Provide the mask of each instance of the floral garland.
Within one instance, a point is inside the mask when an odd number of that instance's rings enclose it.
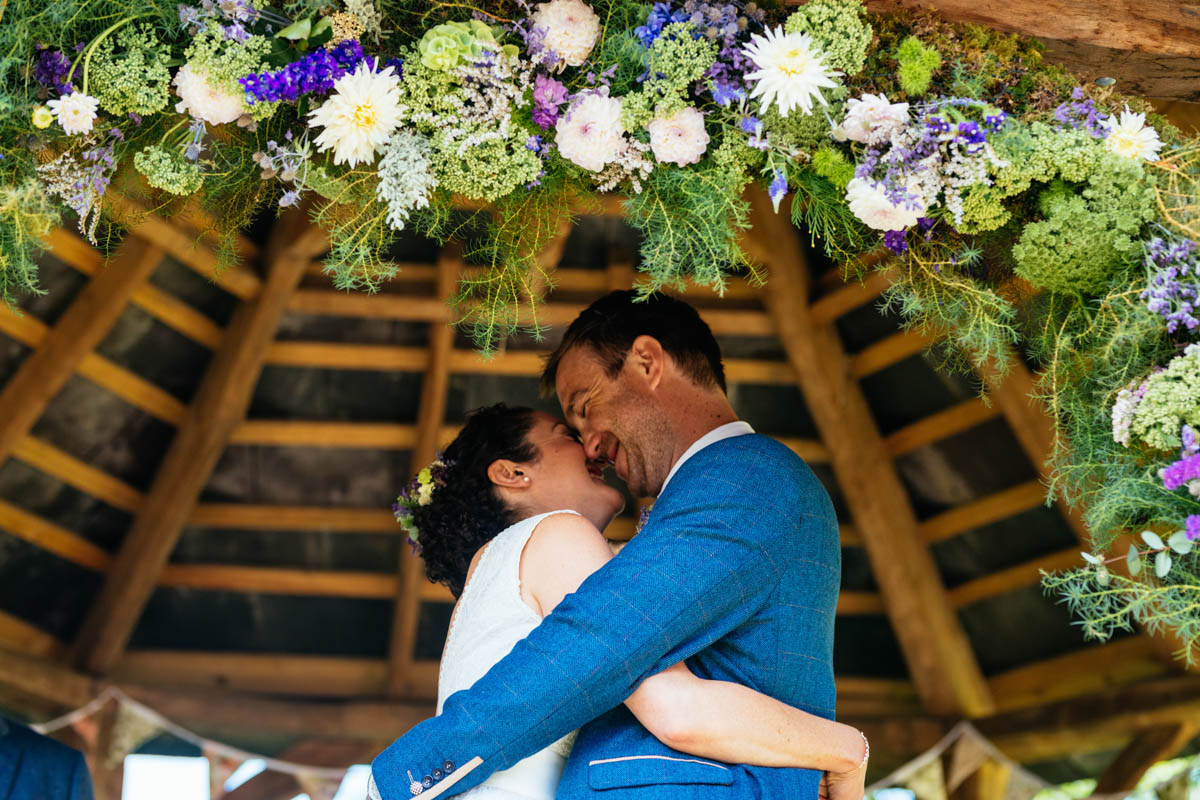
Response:
[[[940,331],[967,361],[1005,366],[1020,348],[1045,374],[1040,389],[1062,433],[1053,455],[1053,489],[1074,502],[1084,497],[1095,546],[1082,569],[1048,579],[1097,637],[1130,622],[1173,625],[1187,644],[1200,643],[1199,565],[1192,544],[1200,535],[1196,337],[1200,329],[1200,147],[1106,79],[1084,86],[1064,70],[1043,64],[1038,43],[971,25],[951,25],[930,12],[869,14],[858,0],[813,0],[793,9],[739,0],[549,0],[469,4],[360,0],[293,0],[278,10],[259,0],[147,0],[10,0],[0,51],[15,55],[0,63],[0,287],[7,300],[36,287],[36,251],[44,234],[69,210],[88,239],[105,246],[115,229],[107,197],[115,190],[169,214],[194,199],[211,211],[228,243],[262,205],[293,206],[308,196],[315,221],[331,232],[327,270],[339,288],[374,288],[396,270],[383,256],[396,233],[408,227],[439,238],[485,229],[476,254],[492,268],[462,281],[456,303],[486,351],[519,326],[521,304],[536,306],[536,258],[580,201],[599,193],[617,193],[642,237],[642,287],[651,290],[690,279],[719,289],[730,272],[749,267],[738,240],[750,223],[743,191],[754,182],[853,275],[884,266],[897,278],[887,297],[912,323]],[[1119,534],[1148,526],[1147,550],[1132,549],[1119,588],[1104,556]],[[1153,575],[1139,565],[1153,551]],[[463,203],[484,209],[463,218]]]

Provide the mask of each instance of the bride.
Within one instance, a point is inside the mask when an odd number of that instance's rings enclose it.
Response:
[[[613,557],[601,531],[623,507],[622,495],[603,481],[601,465],[587,462],[583,448],[566,424],[545,412],[497,405],[475,411],[441,460],[420,474],[397,504],[397,516],[421,552],[430,581],[446,583],[457,598],[439,674],[438,712],[450,694],[469,688],[591,574]],[[692,755],[726,762],[823,770],[822,795],[834,800],[862,800],[867,757],[866,738],[852,727],[804,712],[737,683],[700,679],[683,662],[645,680],[624,703],[642,725],[667,746]],[[552,800],[570,750],[571,734],[462,794],[471,800]],[[421,777],[408,776],[415,795],[421,791]],[[380,797],[371,778],[370,796]]]

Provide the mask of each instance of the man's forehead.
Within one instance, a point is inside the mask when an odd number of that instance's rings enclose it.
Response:
[[[603,373],[603,367],[600,361],[589,348],[573,347],[563,355],[559,363],[556,375],[555,388],[559,400],[565,411],[570,411],[572,402],[596,386]]]

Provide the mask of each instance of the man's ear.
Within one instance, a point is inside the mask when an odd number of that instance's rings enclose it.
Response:
[[[520,463],[505,459],[497,459],[488,466],[487,474],[492,483],[503,488],[516,489],[528,488],[530,482],[527,472]]]
[[[643,381],[648,388],[652,390],[658,387],[664,375],[666,354],[660,342],[654,337],[647,335],[640,335],[632,343],[630,352],[626,359],[626,368],[632,368],[636,377]]]

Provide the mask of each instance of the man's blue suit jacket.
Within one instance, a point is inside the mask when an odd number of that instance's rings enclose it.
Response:
[[[658,742],[621,705],[642,680],[683,659],[701,677],[739,682],[824,718],[834,717],[835,693],[832,665],[834,618],[840,582],[840,545],[835,514],[829,496],[809,468],[786,447],[762,435],[745,435],[714,442],[683,463],[658,500],[644,529],[608,564],[591,576],[472,688],[448,697],[441,715],[417,725],[377,757],[371,768],[383,800],[402,800],[420,792],[422,800],[462,792],[582,726],[557,795],[568,800],[686,800],[690,798],[817,798],[819,772],[727,765],[682,754]]]
[[[82,754],[75,750],[18,724],[0,718],[0,800],[92,800],[93,794],[90,776]]]

